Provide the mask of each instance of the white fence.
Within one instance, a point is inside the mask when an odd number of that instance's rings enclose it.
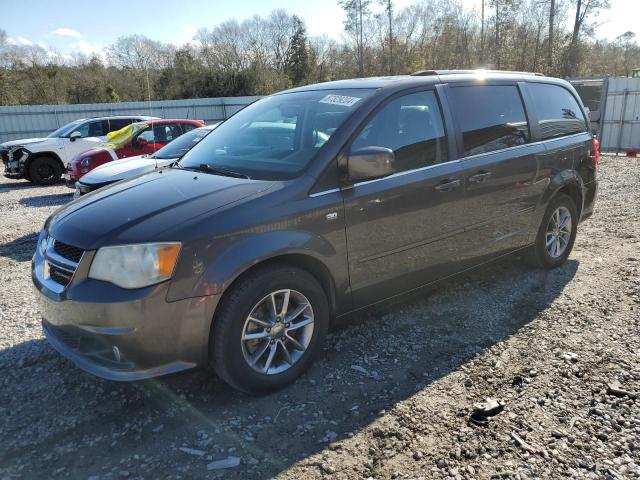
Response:
[[[0,107],[0,143],[9,140],[45,136],[59,127],[71,121],[81,118],[115,115],[149,115],[165,118],[183,118],[204,120],[206,124],[225,119],[259,98],[254,96],[230,97],[195,99],[142,102],[132,102],[97,104],[57,105],[15,106],[8,106]]]

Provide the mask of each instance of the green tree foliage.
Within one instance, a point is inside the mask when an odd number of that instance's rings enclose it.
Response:
[[[255,16],[241,22],[230,20],[198,32],[193,42],[180,46],[161,43],[139,35],[122,36],[101,55],[62,57],[35,46],[14,45],[0,28],[0,105],[87,103],[172,99],[265,94],[299,85],[354,77],[410,73],[421,69],[490,68],[536,71],[555,76],[576,75],[627,75],[640,65],[640,48],[633,32],[621,32],[615,41],[598,40],[597,20],[598,12],[609,6],[610,0],[485,0],[484,25],[480,12],[464,9],[458,0],[416,0],[402,9],[389,0],[339,0],[346,13],[345,34],[340,41],[324,36],[309,38],[303,20],[279,8],[266,17]]]
[[[293,86],[304,84],[308,74],[309,66],[308,44],[304,22],[299,18],[294,15],[293,19],[295,26],[295,31],[291,40],[287,54],[287,59],[285,63],[286,72]]]

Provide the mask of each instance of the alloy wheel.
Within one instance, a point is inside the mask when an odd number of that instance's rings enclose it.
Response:
[[[312,339],[314,327],[314,314],[309,300],[301,293],[295,290],[287,289],[272,292],[261,299],[252,309],[245,321],[241,336],[242,352],[245,360],[252,369],[260,373],[270,375],[282,373],[287,370],[299,360],[307,349]]]
[[[572,221],[569,209],[563,206],[559,206],[553,213],[549,219],[546,232],[546,248],[548,253],[552,258],[556,259],[562,256],[568,247],[571,238],[572,228]]]

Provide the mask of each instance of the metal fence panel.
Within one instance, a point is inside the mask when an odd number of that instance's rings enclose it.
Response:
[[[609,81],[601,142],[601,150],[606,151],[617,151],[631,148],[640,149],[640,78],[612,77]]]
[[[0,107],[0,143],[10,140],[45,136],[54,130],[67,123],[82,118],[116,115],[148,115],[166,118],[183,118],[204,120],[207,124],[225,119],[261,97],[253,96],[228,97],[144,102],[132,102],[97,104],[57,105],[14,106]]]

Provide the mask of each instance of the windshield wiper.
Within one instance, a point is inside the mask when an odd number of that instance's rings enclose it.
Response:
[[[197,167],[187,167],[181,166],[178,162],[177,166],[180,168],[208,173],[225,176],[237,178],[251,179],[248,175],[230,170],[218,167],[214,167],[207,164],[202,163]]]

